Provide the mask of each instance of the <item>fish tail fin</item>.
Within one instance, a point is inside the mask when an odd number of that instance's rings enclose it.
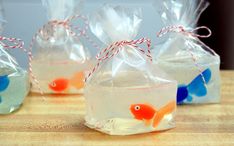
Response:
[[[164,116],[171,113],[175,110],[176,106],[176,102],[174,101],[169,102],[166,106],[162,107],[159,111],[157,111],[153,120],[153,125],[151,125],[155,128],[159,125],[160,121],[164,118]]]
[[[75,87],[75,88],[80,89],[84,87],[84,80],[85,76],[84,78],[84,72],[81,71],[81,72],[76,73],[70,80],[70,84]]]

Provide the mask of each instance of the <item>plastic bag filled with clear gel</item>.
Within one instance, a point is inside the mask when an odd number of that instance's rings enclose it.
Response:
[[[145,38],[134,40],[138,32],[142,20],[141,11],[140,9],[130,9],[118,6],[116,7],[105,5],[90,17],[90,26],[91,30],[107,47],[100,52],[97,56],[98,62],[94,68],[87,76],[87,82],[85,88],[84,96],[87,104],[87,111],[85,119],[87,126],[102,132],[112,135],[126,135],[158,131],[172,128],[175,126],[174,117],[176,106],[176,95],[177,83],[169,78],[163,71],[158,68],[153,68],[151,58],[150,50],[147,50],[147,44],[150,48],[150,40]]]
[[[81,30],[85,22],[81,22],[85,19],[79,16],[79,12],[81,5],[81,1],[77,0],[59,0],[59,2],[56,0],[42,0],[42,5],[46,8],[48,15],[49,22],[43,26],[36,34],[34,38],[32,46],[33,48],[33,56],[32,65],[33,73],[38,81],[39,86],[44,93],[67,94],[78,94],[83,93],[84,81],[84,72],[90,69],[92,63],[89,51],[81,42],[82,33],[74,28],[77,27],[77,25]],[[37,84],[33,83],[32,92],[40,92]],[[81,25],[74,24],[74,20]]]
[[[5,43],[10,40],[11,41],[14,39],[10,38],[10,39],[0,36],[0,114],[8,114],[18,109],[19,109],[28,93],[30,89],[29,78],[27,71],[26,71],[20,67],[13,57],[7,52],[7,48],[11,49],[11,47],[7,46]],[[15,42],[11,42],[9,43],[13,43]]]
[[[157,3],[155,5],[165,25],[165,26],[157,35],[162,37],[167,38],[165,42],[158,46],[154,49],[155,63],[158,67],[159,66],[171,76],[178,81],[177,103],[181,104],[182,103],[216,103],[220,101],[220,57],[214,51],[199,40],[199,37],[208,37],[211,35],[211,31],[205,26],[200,27],[196,27],[197,20],[203,11],[208,7],[209,3],[204,0],[157,0]],[[200,36],[196,30],[203,29],[209,33],[207,36],[200,34]]]

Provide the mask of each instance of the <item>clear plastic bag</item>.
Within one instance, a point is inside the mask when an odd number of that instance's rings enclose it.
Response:
[[[79,13],[82,1],[74,0],[60,0],[59,2],[56,0],[42,0],[42,5],[46,8],[48,15],[49,22],[42,27],[38,32],[33,39],[33,44],[30,45],[33,47],[33,55],[32,66],[33,72],[39,84],[39,86],[44,93],[75,94],[83,93],[85,71],[90,69],[92,65],[90,53],[88,49],[82,43],[80,39],[82,33],[75,30],[74,27],[78,27],[72,22],[79,18],[79,22],[84,21]],[[36,82],[33,82],[32,92],[40,92]]]
[[[158,0],[155,4],[160,15],[166,27],[161,30],[158,35],[160,36],[165,35],[167,32],[169,35],[165,42],[157,46],[154,51],[155,60],[155,64],[159,66],[171,76],[178,81],[177,103],[216,103],[220,101],[220,72],[219,68],[220,64],[220,57],[211,49],[199,40],[199,37],[209,37],[210,34],[206,36],[197,34],[197,29],[206,29],[210,33],[211,33],[209,29],[204,26],[200,27],[196,27],[196,24],[202,12],[208,7],[209,3],[204,0],[198,0],[194,1],[190,0]]]
[[[8,114],[18,109],[19,109],[28,93],[30,89],[29,78],[27,71],[26,71],[20,67],[13,57],[7,52],[5,48],[13,49],[17,48],[21,48],[23,46],[22,41],[14,38],[7,38],[0,36],[0,114]],[[5,44],[8,40],[10,44],[11,43],[14,43],[15,46],[10,46],[6,44]]]
[[[174,117],[176,106],[176,93],[177,83],[169,78],[163,71],[158,68],[152,66],[150,52],[145,50],[141,46],[145,43],[150,44],[149,40],[144,38],[136,40],[133,40],[136,36],[142,20],[141,9],[130,9],[118,6],[114,7],[105,4],[101,9],[94,13],[90,18],[90,26],[91,30],[102,42],[106,44],[107,48],[102,50],[97,56],[98,60],[97,66],[88,74],[88,78],[86,83],[84,95],[86,102],[87,111],[85,119],[87,126],[105,133],[112,135],[128,135],[169,129],[175,126]]]

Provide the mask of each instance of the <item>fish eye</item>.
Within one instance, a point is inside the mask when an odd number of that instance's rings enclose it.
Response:
[[[135,106],[135,110],[138,110],[136,111],[140,110],[140,106],[136,105],[138,106]]]
[[[54,82],[53,81],[50,85],[53,87],[56,87],[56,83]]]

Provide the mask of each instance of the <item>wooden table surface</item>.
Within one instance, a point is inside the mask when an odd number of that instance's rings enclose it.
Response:
[[[103,145],[110,146],[143,146],[154,145],[165,146],[169,145],[188,146],[198,146],[202,145],[217,146],[234,145],[234,71],[222,71],[222,95],[221,104],[183,106],[179,106],[176,119],[177,123],[177,128],[163,132],[157,132],[145,134],[129,136],[110,136],[90,129],[83,125],[84,121],[85,108],[84,99],[82,96],[53,96],[47,97],[45,102],[39,95],[32,95],[28,96],[20,110],[12,114],[5,116],[0,116],[0,146],[15,145],[23,146],[26,145],[37,145],[41,146],[50,145],[60,146],[58,145],[97,146]]]

